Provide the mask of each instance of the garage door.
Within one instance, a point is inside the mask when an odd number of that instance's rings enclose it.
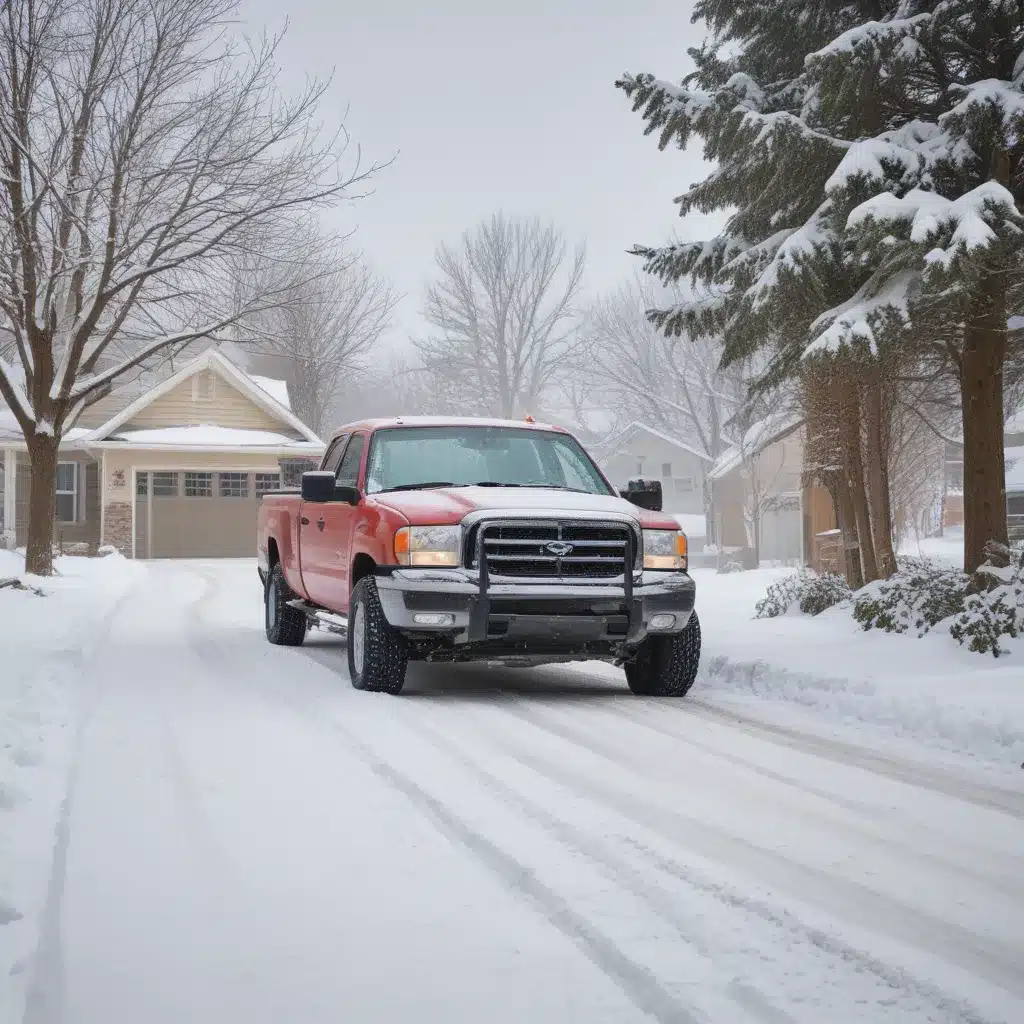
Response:
[[[263,493],[280,486],[280,475],[276,473],[253,473],[245,471],[204,472],[182,470],[137,473],[135,521],[136,556],[142,558],[191,558],[254,557],[256,552],[256,523],[259,500]]]

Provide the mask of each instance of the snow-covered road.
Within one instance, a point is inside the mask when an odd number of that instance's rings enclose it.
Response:
[[[706,1022],[710,1023],[1022,1021],[1024,1011],[1024,794],[932,763],[884,755],[723,709],[705,692],[684,703],[637,699],[608,671],[413,667],[403,699],[357,693],[349,687],[340,643],[315,632],[302,650],[274,649],[263,640],[259,584],[253,563],[156,563],[114,616],[87,672],[92,694],[76,757],[24,1024],[398,1024],[402,1022]]]

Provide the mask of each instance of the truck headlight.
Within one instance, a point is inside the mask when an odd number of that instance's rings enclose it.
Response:
[[[687,540],[683,531],[663,530],[644,530],[643,531],[643,569],[684,571],[687,567]]]
[[[394,540],[394,549],[396,561],[399,565],[427,567],[449,567],[458,566],[460,561],[461,527],[457,526],[410,526],[397,529]]]

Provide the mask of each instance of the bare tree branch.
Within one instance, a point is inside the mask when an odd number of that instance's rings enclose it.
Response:
[[[437,386],[439,396],[450,391],[461,409],[506,417],[539,410],[568,366],[578,342],[574,320],[586,259],[582,247],[570,253],[565,239],[553,225],[534,220],[510,218],[500,213],[464,234],[457,249],[442,244],[436,255],[438,278],[428,291],[424,314],[434,333],[429,338],[415,342],[420,362]]]

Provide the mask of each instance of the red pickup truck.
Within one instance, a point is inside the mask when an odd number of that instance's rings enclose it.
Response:
[[[271,492],[262,499],[258,516],[258,560],[264,586],[267,640],[275,644],[299,646],[312,624],[347,635],[350,678],[356,689],[399,694],[409,660],[489,661],[528,664],[594,659],[622,664],[634,694],[683,697],[694,683],[700,654],[700,626],[694,609],[695,584],[687,572],[687,539],[674,519],[661,513],[661,484],[635,480],[620,495],[572,434],[560,428],[528,422],[412,417],[358,423],[343,428],[330,442],[319,470],[303,474],[300,490]]]

